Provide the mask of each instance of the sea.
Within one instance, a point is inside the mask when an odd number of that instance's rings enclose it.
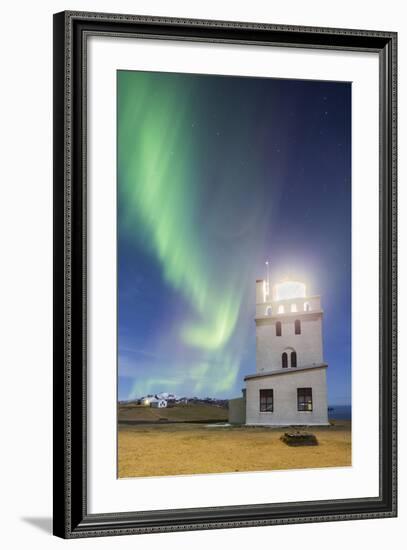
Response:
[[[351,420],[351,405],[334,405],[328,407],[328,415],[329,419],[336,420]]]

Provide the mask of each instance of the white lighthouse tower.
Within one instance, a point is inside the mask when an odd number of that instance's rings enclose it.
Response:
[[[322,326],[323,313],[319,296],[307,296],[305,283],[297,281],[284,281],[270,287],[269,276],[266,280],[256,280],[256,373],[245,377],[246,387],[246,423],[250,425],[328,425],[326,378],[327,364],[323,360]]]

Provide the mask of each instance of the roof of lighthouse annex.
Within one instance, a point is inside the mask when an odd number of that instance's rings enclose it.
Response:
[[[244,381],[253,379],[266,377],[280,375],[284,375],[291,374],[303,371],[315,370],[316,369],[327,368],[329,364],[325,363],[319,363],[317,364],[308,365],[292,368],[283,368],[255,374],[248,375],[244,377]]]

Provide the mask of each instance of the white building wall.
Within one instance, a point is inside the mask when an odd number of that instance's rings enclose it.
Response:
[[[263,289],[267,288],[264,281],[256,281],[256,318],[266,317],[270,317],[270,309],[273,316],[279,316],[281,313],[288,314],[292,312],[292,306],[296,307],[298,314],[306,311],[317,312],[322,312],[321,307],[320,296],[314,296],[297,298],[275,301],[271,300],[265,293]]]
[[[256,281],[256,304],[259,304],[264,303],[267,298],[267,294],[266,292],[267,290],[266,281],[262,279],[260,279]]]
[[[228,420],[230,424],[246,424],[246,400],[244,396],[240,398],[230,399],[228,405]]]
[[[297,315],[293,314],[289,316],[274,316],[270,318],[256,319],[256,369],[258,373],[266,372],[272,370],[279,370],[282,366],[282,355],[284,351],[294,349],[297,354],[297,366],[307,366],[323,362],[322,337],[322,313],[309,313]],[[295,335],[295,319],[301,320],[301,334]],[[276,336],[276,324],[280,320],[282,327],[282,331],[281,336]]]
[[[283,373],[246,380],[246,424],[254,425],[328,425],[326,386],[326,367],[317,368],[301,371],[292,370],[288,372],[285,368]],[[313,411],[297,411],[297,389],[306,387],[312,387]],[[260,389],[273,389],[274,397],[274,412],[260,412]]]

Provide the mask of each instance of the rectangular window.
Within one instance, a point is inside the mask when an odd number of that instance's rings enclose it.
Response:
[[[265,390],[260,390],[260,412],[273,412],[273,389],[263,389]]]
[[[313,410],[312,405],[312,388],[298,388],[297,391],[297,395],[298,411],[311,411]]]
[[[297,334],[301,334],[301,321],[299,320],[295,320],[295,332],[296,336]]]

